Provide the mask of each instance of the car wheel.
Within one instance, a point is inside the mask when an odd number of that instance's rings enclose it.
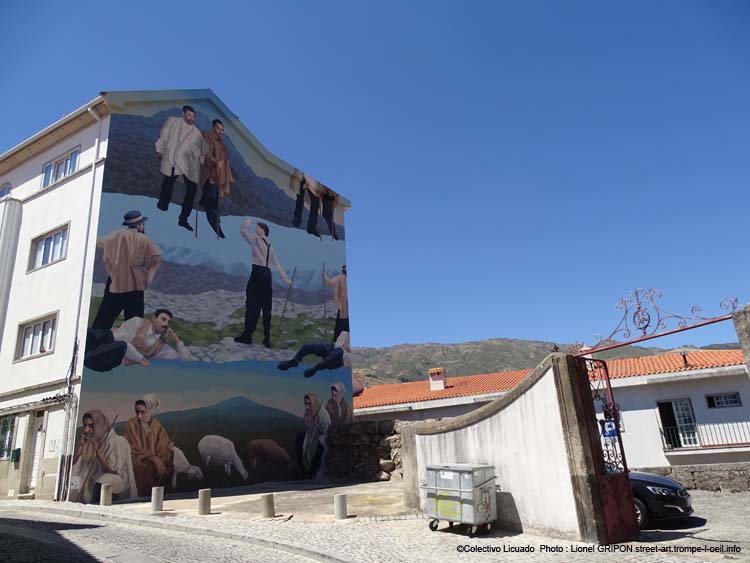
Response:
[[[647,525],[648,521],[648,515],[646,507],[643,502],[636,498],[634,498],[634,504],[637,521],[639,529],[643,529]]]

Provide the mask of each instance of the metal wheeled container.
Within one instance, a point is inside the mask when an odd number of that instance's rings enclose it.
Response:
[[[495,471],[493,466],[462,463],[426,465],[426,483],[419,487],[425,491],[424,512],[432,519],[429,523],[430,530],[436,531],[441,520],[447,521],[450,528],[456,523],[469,525],[469,536],[472,537],[480,530],[489,532],[492,522],[497,519],[497,507],[495,485]]]

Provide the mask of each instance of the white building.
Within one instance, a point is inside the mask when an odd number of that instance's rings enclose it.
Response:
[[[273,205],[289,208],[289,222],[294,214],[308,212],[307,234],[289,239],[293,245],[314,233],[323,240],[314,223],[313,200],[290,181],[303,173],[268,151],[210,89],[104,93],[0,156],[0,375],[0,498],[66,498],[79,410],[86,338],[92,294],[98,229],[102,216],[107,217],[108,209],[101,209],[104,170],[114,171],[127,160],[116,149],[130,146],[127,140],[118,141],[117,118],[126,115],[136,122],[157,112],[178,113],[185,104],[195,104],[205,120],[215,119],[231,132],[231,139],[242,160],[246,186],[257,176],[265,181],[256,188],[271,196]],[[333,241],[337,228],[343,229],[343,214],[350,202],[305,174],[305,182],[318,185],[323,218]],[[155,151],[148,147],[153,174],[162,179]],[[331,249],[345,263],[343,243]],[[118,226],[120,217],[132,207],[115,210]],[[147,133],[156,141],[159,129]],[[248,208],[246,201],[238,209]],[[109,419],[114,427],[116,416]]]
[[[627,463],[630,468],[661,467],[679,465],[750,461],[750,383],[741,350],[690,350],[685,352],[606,361],[615,399],[620,409],[620,427]],[[454,417],[468,412],[504,395],[527,376],[532,370],[444,378],[443,386],[437,387],[428,380],[370,387],[354,398],[354,415],[356,420],[421,420]]]
[[[393,384],[380,385],[366,388],[354,397],[354,417],[356,421],[371,420],[397,420],[412,421],[455,417],[467,413],[504,395],[527,376],[533,370],[526,369],[514,371],[491,373],[479,375],[448,377],[441,373],[436,375],[431,374],[427,380]]]
[[[103,164],[106,155],[109,114],[102,95],[0,156],[0,374],[0,495],[9,497],[30,494],[46,498],[56,497],[63,463],[71,454],[75,415],[82,365],[82,355],[76,348],[86,340],[86,322],[80,319],[88,313],[88,306],[92,272]]]
[[[673,353],[656,356],[611,360],[607,362],[613,392],[621,414],[620,428],[628,466],[632,468],[660,467],[678,465],[750,461],[750,383],[741,350],[689,350],[681,353]]]

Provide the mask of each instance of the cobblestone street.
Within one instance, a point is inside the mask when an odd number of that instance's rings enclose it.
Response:
[[[195,561],[306,561],[298,554],[305,552],[312,558],[335,561],[432,563],[436,561],[500,560],[517,561],[571,561],[687,563],[698,561],[750,561],[750,493],[718,493],[692,491],[696,515],[687,521],[658,525],[643,532],[638,541],[606,550],[601,547],[525,534],[510,534],[500,531],[470,539],[461,527],[430,532],[425,519],[404,517],[389,520],[305,521],[288,514],[283,518],[262,521],[257,514],[228,512],[201,517],[183,513],[160,516],[145,514],[120,506],[107,508],[60,503],[8,501],[0,503],[0,516],[3,526],[20,524],[34,533],[24,537],[10,536],[2,529],[4,553],[24,553],[27,557],[9,561],[55,561],[56,548],[49,548],[65,541],[67,561],[177,561],[184,563]],[[48,540],[44,545],[33,545],[39,552],[39,558],[29,558],[30,538]],[[676,549],[712,549],[718,552],[675,553]],[[59,514],[61,509],[86,515],[82,518]],[[127,518],[130,525],[112,520]],[[273,549],[269,542],[277,542],[280,550]],[[225,534],[225,539],[205,534]],[[47,535],[38,536],[39,529]]]
[[[185,533],[146,527],[103,522],[99,523],[84,519],[55,514],[40,514],[29,511],[15,510],[2,510],[0,514],[0,543],[1,561],[9,563],[89,563],[102,561],[122,563],[159,563],[164,562],[197,563],[201,562],[222,563],[236,563],[250,561],[262,563],[306,563],[312,559],[281,551],[222,538],[206,536],[191,536]]]

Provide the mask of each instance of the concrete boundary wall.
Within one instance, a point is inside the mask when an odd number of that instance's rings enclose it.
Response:
[[[402,430],[402,459],[404,474],[404,502],[407,507],[420,508],[420,483],[425,482],[424,465],[456,462],[493,464],[497,470],[499,525],[503,528],[601,544],[606,541],[601,506],[595,474],[588,417],[594,417],[588,381],[578,381],[572,357],[552,353],[531,374],[508,394],[470,413],[446,420],[415,423]]]

